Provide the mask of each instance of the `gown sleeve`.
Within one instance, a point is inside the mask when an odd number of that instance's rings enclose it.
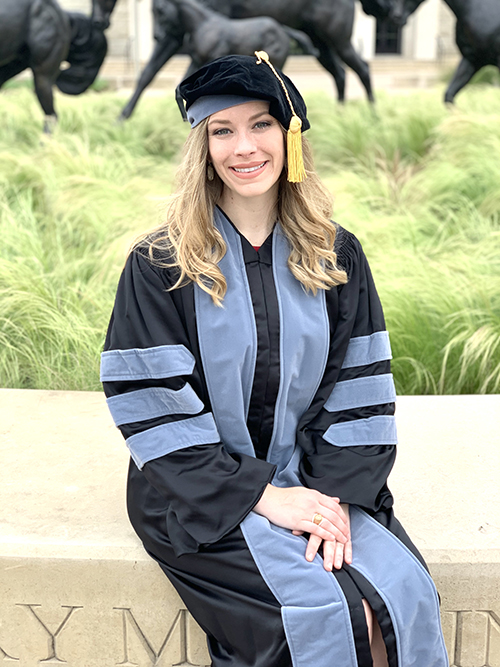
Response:
[[[180,300],[169,291],[168,271],[153,266],[139,251],[132,251],[120,279],[101,362],[101,379],[113,419],[124,437],[134,463],[154,488],[168,501],[167,528],[176,554],[198,551],[200,545],[214,543],[236,527],[254,507],[274,473],[276,467],[262,460],[227,452],[221,442],[210,407],[202,372],[192,350],[196,340],[196,331],[190,331],[179,306]]]
[[[339,264],[348,271],[348,283],[327,294],[332,329],[330,351],[326,372],[310,411],[299,427],[298,440],[304,451],[300,469],[304,485],[340,499],[342,503],[356,504],[372,514],[392,507],[392,496],[386,483],[395,459],[397,440],[395,422],[395,389],[390,367],[391,352],[382,309],[367,260],[359,242],[351,233],[341,230],[341,248],[337,251]]]

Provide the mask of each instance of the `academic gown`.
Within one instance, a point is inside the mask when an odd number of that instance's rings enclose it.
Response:
[[[139,248],[131,252],[121,277],[102,358],[101,377],[111,413],[131,453],[127,495],[130,520],[149,554],[155,558],[205,632],[213,667],[372,667],[362,598],[366,598],[378,617],[391,667],[446,667],[448,663],[440,626],[438,596],[421,556],[394,516],[387,478],[395,459],[394,385],[390,369],[390,346],[383,315],[368,264],[358,239],[339,226],[336,241],[338,264],[347,271],[348,283],[313,295],[305,291],[286,266],[290,248],[279,224],[257,252],[237,230],[218,207],[213,218],[228,247],[220,266],[228,284],[222,308],[214,305],[210,296],[193,283],[168,291],[176,279],[174,269],[157,268]],[[283,487],[302,485],[336,497],[349,505],[354,562],[331,574],[323,569],[321,551],[312,563],[305,561],[306,536],[295,536],[252,511],[268,483]]]

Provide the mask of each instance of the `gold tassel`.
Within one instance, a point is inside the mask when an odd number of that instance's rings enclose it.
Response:
[[[297,116],[293,115],[290,122],[289,128],[287,132],[287,144],[288,182],[301,182],[306,178],[306,174],[303,161],[302,146],[302,135],[301,131],[302,123],[301,119]]]
[[[302,123],[301,119],[296,114],[284,81],[280,77],[271,63],[268,54],[264,51],[256,51],[255,54],[258,59],[256,64],[260,64],[264,61],[271,69],[280,82],[283,88],[292,112],[292,116],[287,133],[287,142],[288,182],[302,182],[306,177],[305,167],[303,162],[302,143],[302,135],[301,131]]]

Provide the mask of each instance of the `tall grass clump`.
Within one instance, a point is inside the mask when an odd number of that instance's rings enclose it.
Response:
[[[0,97],[0,122],[3,129],[0,138],[0,246],[0,386],[63,389],[98,389],[98,362],[118,276],[127,248],[134,233],[158,223],[158,207],[170,190],[174,168],[173,161],[182,142],[183,127],[173,123],[173,108],[156,101],[137,124],[118,126],[113,122],[121,106],[116,95],[90,95],[78,100],[57,99],[61,121],[52,137],[44,138],[40,132],[41,116],[32,93],[25,88],[9,91]]]
[[[401,393],[484,393],[500,391],[500,90],[476,86],[461,93],[455,110],[449,111],[441,104],[441,92],[427,91],[399,97],[380,96],[375,112],[364,102],[352,102],[339,109],[325,93],[309,94],[307,100],[312,127],[309,133],[321,175],[335,195],[335,220],[358,235],[368,255],[383,304],[392,342],[396,384]],[[0,93],[0,387],[68,389],[98,389],[98,363],[116,286],[129,243],[137,233],[157,223],[172,184],[175,167],[187,130],[180,120],[175,103],[166,98],[143,98],[133,118],[122,125],[114,123],[124,102],[115,92],[90,93],[78,98],[56,97],[61,122],[50,139],[41,136],[42,115],[32,91],[24,85]]]
[[[326,177],[337,198],[336,218],[359,235],[370,259],[384,306],[393,347],[395,376],[399,391],[406,393],[496,393],[500,388],[500,91],[476,88],[463,93],[455,110],[438,107],[439,94],[431,93],[390,100],[393,115],[411,115],[416,108],[424,117],[418,125],[429,127],[420,151],[408,151],[408,132],[401,134],[401,145],[394,150],[384,108],[389,100],[383,99],[378,112],[380,135],[375,132],[373,119],[366,113],[363,126],[357,126],[358,135],[368,144],[362,153],[344,151]],[[341,125],[339,136],[346,136],[353,118],[341,114],[335,121]]]

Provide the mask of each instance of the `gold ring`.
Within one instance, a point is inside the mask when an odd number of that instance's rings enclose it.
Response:
[[[313,521],[314,524],[319,525],[320,525],[323,519],[323,517],[320,513],[316,513],[313,517],[312,521]]]

